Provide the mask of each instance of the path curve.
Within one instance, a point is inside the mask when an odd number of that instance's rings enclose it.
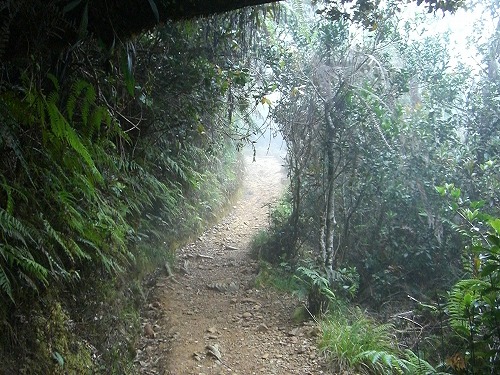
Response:
[[[253,235],[268,225],[269,206],[275,203],[284,189],[286,178],[281,158],[260,152],[255,163],[248,155],[245,159],[246,171],[241,197],[232,210],[221,222],[208,230],[194,242],[179,250],[177,268],[174,277],[162,277],[158,279],[143,317],[143,336],[138,344],[137,361],[140,374],[198,375],[249,374],[328,374],[324,369],[324,362],[316,350],[317,328],[311,323],[294,324],[291,318],[293,311],[300,304],[295,297],[281,294],[273,290],[256,288],[255,279],[258,272],[258,263],[249,258],[249,244]]]

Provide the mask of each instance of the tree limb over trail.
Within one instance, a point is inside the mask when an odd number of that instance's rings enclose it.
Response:
[[[110,46],[121,41],[125,41],[140,33],[153,28],[160,23],[216,14],[251,6],[274,3],[280,0],[104,0],[0,0],[0,58],[5,61],[37,55],[46,57],[56,55],[75,44],[85,36],[90,35]]]

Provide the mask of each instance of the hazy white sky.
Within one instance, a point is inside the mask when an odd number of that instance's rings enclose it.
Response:
[[[440,35],[450,31],[450,53],[452,58],[455,62],[459,61],[467,63],[476,69],[479,69],[476,46],[487,41],[495,29],[498,20],[494,20],[489,13],[482,7],[478,6],[473,10],[468,10],[460,9],[454,14],[447,14],[443,17],[442,11],[435,15],[426,13],[422,7],[418,7],[412,2],[404,14],[408,16],[417,13],[424,15],[426,22],[421,26],[420,30],[416,30],[415,38],[420,37],[417,35],[425,36]]]

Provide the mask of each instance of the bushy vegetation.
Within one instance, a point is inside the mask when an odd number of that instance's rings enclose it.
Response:
[[[458,373],[493,373],[498,366],[499,348],[499,145],[499,22],[488,40],[478,40],[479,70],[460,63],[451,66],[447,37],[413,38],[419,19],[400,24],[397,1],[384,8],[369,0],[345,6],[350,1],[289,2],[282,6],[262,6],[198,20],[170,21],[166,11],[172,5],[174,19],[232,8],[223,1],[214,5],[173,8],[178,2],[149,1],[147,5],[131,2],[100,15],[99,6],[86,1],[6,1],[0,9],[0,295],[2,370],[47,373],[133,373],[134,339],[139,329],[139,310],[147,294],[141,283],[147,273],[174,256],[176,246],[216,217],[237,186],[238,148],[260,130],[252,125],[251,114],[257,103],[271,107],[270,117],[287,142],[290,191],[271,216],[271,227],[254,240],[255,255],[281,266],[278,273],[262,262],[260,282],[307,290],[309,313],[325,314],[323,348],[337,368],[370,373],[424,373],[437,371],[420,356],[418,345],[426,334],[441,338],[436,363]],[[413,314],[402,319],[422,329],[418,336],[398,335],[406,351],[392,340],[393,324],[377,323],[359,309],[334,311],[337,299],[356,301],[383,315],[397,314],[402,305]],[[462,1],[424,1],[429,11],[455,9]],[[490,13],[498,19],[498,3],[484,3]],[[132,21],[119,18],[135,10],[138,16]],[[155,29],[143,30],[161,20],[165,22]],[[238,9],[246,2],[233,2]]]
[[[319,347],[330,359],[336,371],[348,371],[354,369],[362,373],[375,374],[382,374],[403,373],[407,366],[398,349],[393,327],[388,324],[377,324],[359,309],[350,310],[344,307],[337,306],[321,324],[322,336],[320,340]]]
[[[39,373],[132,373],[135,339],[140,331],[139,315],[147,294],[142,284],[148,275],[174,257],[175,248],[219,217],[237,188],[241,168],[238,150],[251,130],[244,120],[252,106],[241,94],[250,78],[244,59],[251,51],[246,47],[250,38],[243,27],[267,9],[256,9],[209,19],[166,24],[154,31],[109,48],[89,35],[52,61],[41,53],[2,62],[0,88],[0,286],[1,354],[4,372],[25,371]],[[242,27],[240,35],[230,34],[236,23]],[[242,60],[237,63],[228,62],[230,55]],[[19,368],[19,358],[24,358],[24,368]],[[234,47],[237,40],[243,47]]]
[[[342,320],[343,312],[331,320],[327,315],[325,325],[331,329],[328,339],[333,361],[339,366],[374,373],[423,373],[438,371],[423,359],[428,358],[441,370],[457,373],[494,373],[498,356],[497,313],[499,300],[496,226],[499,215],[499,132],[496,100],[499,86],[498,63],[499,24],[488,39],[478,44],[479,69],[451,60],[447,36],[414,37],[413,30],[423,20],[399,20],[393,9],[379,10],[379,17],[369,30],[353,27],[352,22],[332,21],[327,15],[293,4],[288,10],[294,15],[279,31],[288,35],[288,39],[277,37],[265,56],[269,69],[266,79],[274,82],[279,95],[271,114],[287,142],[290,185],[289,212],[272,226],[267,243],[260,238],[260,253],[268,259],[289,264],[309,291],[308,305],[311,312],[321,314],[330,310],[332,299],[349,299],[370,309],[375,316],[397,318],[389,325],[373,325],[358,317],[359,324],[398,333],[391,349],[381,343],[379,348],[361,349],[355,354],[347,348],[359,328],[356,322]],[[487,3],[485,5],[498,21],[498,4]],[[415,361],[426,365],[418,371],[408,363]],[[346,338],[342,344],[333,341],[340,337]],[[346,345],[345,352],[336,345]]]

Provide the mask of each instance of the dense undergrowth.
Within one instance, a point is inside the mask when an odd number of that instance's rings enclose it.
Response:
[[[400,26],[395,8],[358,10],[369,16],[359,29],[331,9],[294,1],[283,7],[253,8],[199,20],[165,24],[127,40],[99,39],[88,30],[88,2],[76,0],[61,9],[59,1],[48,4],[8,1],[0,10],[2,32],[18,22],[17,15],[35,15],[47,32],[30,35],[31,47],[9,52],[8,32],[0,41],[0,110],[0,359],[5,373],[133,373],[134,341],[139,331],[139,311],[148,293],[148,276],[175,256],[175,247],[214,218],[237,186],[237,149],[259,130],[251,124],[251,111],[260,103],[270,107],[270,115],[287,143],[290,192],[272,215],[270,231],[261,233],[254,242],[255,255],[280,267],[278,272],[263,262],[259,282],[297,291],[308,309],[296,314],[324,316],[322,348],[337,369],[379,374],[436,372],[442,369],[459,373],[494,373],[499,361],[499,164],[499,22],[489,38],[478,40],[479,70],[461,64],[451,67],[447,38],[412,39],[419,18]],[[498,12],[498,3],[490,2],[490,13]],[[149,1],[148,13],[155,13],[154,1]],[[344,307],[347,300],[364,308]],[[286,24],[274,22],[279,13]],[[48,45],[55,40],[68,45]],[[273,104],[271,92],[280,98]]]
[[[163,265],[174,260],[175,249],[219,217],[238,185],[238,176],[242,172],[236,149],[233,144],[228,144],[223,156],[200,173],[201,180],[198,191],[193,191],[179,205],[175,215],[169,211],[169,219],[179,224],[175,227],[161,222],[160,215],[166,212],[158,212],[157,222],[150,213],[146,215],[142,227],[149,229],[137,243],[128,247],[134,251],[134,261],[122,265],[119,272],[110,273],[105,267],[81,269],[78,279],[67,285],[52,281],[49,288],[26,296],[17,295],[15,308],[11,305],[3,306],[2,319],[5,333],[2,337],[2,360],[4,373],[114,373],[119,374],[134,373],[135,341],[140,333],[139,316],[155,276],[164,269]]]
[[[489,37],[468,46],[477,49],[476,64],[454,63],[447,36],[424,34],[417,39],[413,34],[415,28],[425,29],[424,17],[420,14],[413,19],[394,17],[394,8],[378,9],[386,14],[369,30],[357,28],[348,22],[335,22],[310,8],[296,7],[295,16],[284,27],[289,38],[280,38],[278,32],[266,60],[280,95],[270,113],[286,141],[290,185],[289,192],[272,215],[270,231],[259,234],[254,241],[254,254],[297,277],[306,293],[303,300],[312,316],[325,316],[323,348],[337,369],[379,374],[416,373],[493,374],[497,372],[500,349],[498,332],[500,292],[498,255],[499,179],[500,174],[498,98],[500,77],[498,67],[500,30],[498,3],[483,2],[482,6],[490,11],[494,21]],[[367,335],[379,328],[392,339],[366,347],[356,344],[358,332]],[[339,310],[335,303],[342,300],[369,312],[364,314],[355,309]],[[481,27],[492,21],[486,16],[477,26]],[[415,369],[414,360],[425,366]],[[372,340],[361,336],[358,343]],[[345,316],[356,315],[356,322]]]
[[[440,374],[495,373],[498,365],[499,342],[498,319],[499,288],[500,220],[482,212],[478,208],[485,202],[475,202],[469,206],[461,200],[460,193],[452,184],[438,190],[444,195],[449,194],[451,206],[469,223],[457,226],[457,231],[462,233],[470,242],[463,254],[464,277],[436,302],[423,302],[410,297],[409,302],[399,308],[385,309],[365,303],[359,297],[359,276],[355,268],[337,269],[330,280],[311,256],[314,252],[305,252],[298,260],[287,259],[280,244],[286,242],[288,237],[283,235],[282,227],[289,225],[289,207],[286,197],[277,205],[271,215],[271,224],[268,230],[260,232],[252,241],[253,254],[261,263],[256,283],[274,288],[280,291],[297,295],[304,306],[293,312],[293,320],[315,319],[321,328],[322,333],[318,345],[330,363],[333,371],[352,371],[363,374]]]
[[[250,77],[240,67],[226,62],[228,56],[245,56],[245,51],[230,46],[235,37],[224,37],[222,31],[237,22],[247,23],[250,11],[224,17],[164,25],[154,32],[138,36],[135,40],[109,47],[88,36],[61,55],[37,55],[2,62],[0,88],[0,323],[0,357],[3,373],[50,374],[112,373],[119,374],[134,373],[135,341],[140,333],[139,316],[156,270],[175,258],[175,249],[219,217],[238,187],[241,168],[238,150],[248,129],[242,130],[247,103],[238,96]],[[248,38],[243,32],[239,40]]]

